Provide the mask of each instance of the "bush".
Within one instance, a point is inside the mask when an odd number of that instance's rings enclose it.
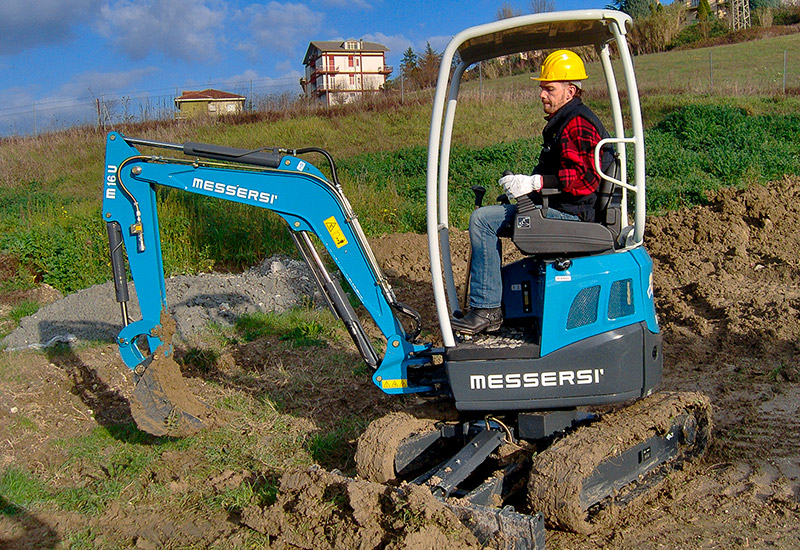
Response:
[[[753,180],[764,182],[778,179],[784,174],[800,174],[800,115],[770,116],[751,116],[743,109],[725,106],[692,106],[679,109],[668,115],[646,134],[648,189],[648,209],[656,211],[704,203],[708,191],[724,186],[744,185]]]
[[[697,42],[726,35],[729,31],[728,27],[718,19],[712,18],[705,23],[706,28],[704,33],[704,23],[697,22],[682,29],[669,46],[670,49],[688,45]]]
[[[773,25],[794,25],[800,23],[800,5],[795,5],[793,6],[785,6],[774,10],[773,15]]]

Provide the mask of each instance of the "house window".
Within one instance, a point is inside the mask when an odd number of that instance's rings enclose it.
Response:
[[[354,56],[350,55],[348,57],[348,66],[350,67],[354,67]]]
[[[349,77],[351,87],[355,85],[355,76],[354,74],[350,74]]]
[[[335,68],[335,56],[333,55],[328,55],[328,68],[332,70],[333,69]]]

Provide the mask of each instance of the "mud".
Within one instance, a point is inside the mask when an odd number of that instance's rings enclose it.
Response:
[[[786,178],[766,186],[717,192],[705,206],[649,219],[645,243],[653,259],[657,311],[664,336],[665,368],[661,391],[700,392],[710,399],[713,412],[711,445],[705,456],[666,478],[664,484],[618,513],[614,527],[601,527],[589,536],[548,528],[547,549],[800,548],[800,298],[800,178]],[[273,548],[470,548],[475,543],[425,494],[384,485],[348,482],[337,473],[322,470],[235,472],[205,488],[213,497],[221,486],[267,475],[282,479],[275,504],[254,503],[239,515],[222,512],[200,516],[199,508],[176,506],[187,493],[186,472],[199,467],[204,459],[183,451],[166,452],[153,466],[153,480],[167,479],[171,494],[162,505],[130,503],[125,495],[96,517],[57,509],[0,517],[0,542],[9,548],[54,548],[82,529],[91,529],[110,540],[126,540],[125,548],[240,548],[249,533],[266,533]],[[97,427],[130,423],[131,374],[116,360],[114,347],[78,348],[67,354],[18,351],[4,356],[14,369],[0,384],[0,466],[17,465],[35,471],[65,472],[59,483],[84,483],[105,474],[70,464],[57,440],[66,436],[87,434]],[[415,401],[385,397],[364,377],[363,384],[334,396],[322,391],[318,382],[325,374],[317,355],[279,352],[273,342],[256,342],[227,351],[221,369],[228,385],[206,384],[198,371],[187,372],[190,391],[210,403],[239,391],[281,390],[292,422],[284,429],[306,436],[314,425],[331,427],[336,418],[375,419],[389,412],[407,412]],[[424,324],[422,338],[436,341],[438,334],[428,272],[427,243],[423,235],[387,235],[370,241],[400,300],[421,312]],[[457,282],[464,281],[468,240],[464,232],[454,231],[452,241]],[[302,370],[315,369],[307,386],[297,382]],[[23,430],[22,414],[40,428]],[[509,258],[516,254],[511,246],[505,246]]]
[[[405,412],[398,412],[383,417],[371,423],[359,438],[355,459],[358,473],[361,478],[378,483],[387,483],[396,481],[394,458],[401,442],[409,437],[432,431],[435,427],[436,419],[419,418]]]
[[[265,534],[275,541],[274,548],[318,550],[331,549],[371,549],[376,548],[418,550],[440,548],[455,548],[468,550],[481,548],[477,540],[446,507],[435,499],[427,489],[413,485],[405,485],[399,488],[347,478],[337,473],[314,468],[289,472],[281,478],[280,495],[276,503],[266,508],[251,507],[244,511],[243,521],[247,526]]]
[[[189,389],[173,356],[172,342],[176,327],[174,319],[166,314],[162,314],[160,328],[156,334],[163,342],[153,353],[152,360],[136,383],[130,402],[132,415],[139,429],[156,436],[184,437],[195,434],[204,429],[210,429],[222,425],[226,415],[197,398]]]
[[[603,527],[613,527],[619,504],[624,501],[627,507],[634,499],[631,491],[615,491],[612,496],[601,502],[602,508],[591,515],[582,497],[586,481],[601,463],[615,459],[622,451],[633,448],[656,436],[663,436],[669,432],[675,419],[681,419],[681,428],[687,424],[692,431],[691,442],[681,446],[680,453],[669,465],[669,469],[682,468],[691,460],[704,453],[710,439],[711,413],[708,397],[696,392],[659,392],[628,407],[605,415],[597,422],[579,429],[568,437],[561,440],[533,459],[528,485],[529,509],[543,513],[549,527],[567,530],[587,535]],[[643,498],[651,486],[655,487],[666,472],[666,467],[640,480],[636,487],[636,498]],[[692,418],[690,425],[684,418]]]

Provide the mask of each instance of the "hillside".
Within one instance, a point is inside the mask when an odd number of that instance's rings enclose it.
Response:
[[[154,437],[136,429],[131,414],[132,375],[119,358],[112,337],[120,327],[109,284],[92,286],[109,278],[104,230],[99,212],[103,135],[90,130],[74,130],[35,139],[3,140],[0,149],[0,335],[11,332],[15,347],[45,343],[57,335],[73,334],[59,345],[0,353],[0,546],[10,549],[227,548],[469,548],[475,545],[434,501],[411,491],[399,494],[369,485],[349,489],[340,475],[353,476],[355,441],[370,421],[390,411],[414,411],[420,404],[415,398],[389,397],[377,389],[344,328],[323,309],[311,308],[314,298],[308,275],[283,255],[292,249],[276,219],[165,194],[160,197],[168,264],[183,274],[168,282],[168,299],[180,323],[175,356],[194,393],[220,410],[221,425],[186,438]],[[701,391],[713,401],[713,442],[705,458],[671,475],[667,483],[619,513],[618,526],[586,537],[548,529],[548,549],[797,548],[800,517],[800,317],[800,234],[800,175],[763,179],[768,170],[760,164],[737,165],[744,156],[795,170],[798,96],[775,96],[774,51],[800,56],[800,34],[754,42],[637,58],[649,128],[668,144],[677,185],[691,163],[713,159],[740,179],[693,190],[677,188],[672,205],[685,205],[689,194],[699,202],[650,217],[645,243],[653,259],[656,305],[665,340],[665,371],[660,390]],[[438,340],[425,236],[394,230],[421,209],[415,177],[423,160],[430,106],[421,101],[405,106],[391,104],[366,111],[211,125],[196,124],[122,129],[156,141],[199,141],[244,147],[271,144],[326,147],[341,161],[344,188],[368,232],[375,255],[400,299],[423,314],[423,339]],[[538,134],[541,116],[525,76],[493,81],[485,97],[466,100],[457,125],[464,167],[477,158],[500,163],[519,137]],[[700,152],[664,138],[666,115],[674,123],[711,113],[707,128],[729,130],[742,146],[784,140],[785,149],[752,153],[713,149],[723,136],[701,134]],[[463,282],[467,260],[467,234],[453,229],[455,280]],[[714,69],[715,95],[705,94],[703,75],[709,56],[721,64]],[[588,103],[601,104],[601,93],[589,89]],[[736,59],[770,59],[750,68]],[[42,282],[48,277],[64,285],[61,291]],[[695,105],[712,110],[679,111]],[[257,264],[261,272],[239,272]]]

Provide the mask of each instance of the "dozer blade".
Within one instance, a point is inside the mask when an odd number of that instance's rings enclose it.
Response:
[[[475,504],[460,505],[445,501],[445,506],[453,512],[466,527],[470,528],[482,547],[500,550],[545,550],[545,531],[544,520],[542,514],[530,515],[518,513],[510,505],[501,509],[483,506]]]
[[[215,423],[215,410],[200,400],[189,390],[177,364],[171,356],[165,356],[158,351],[150,356],[137,367],[138,371],[144,370],[136,382],[130,403],[132,415],[139,429],[156,436],[170,436],[181,437],[191,435],[211,426]]]
[[[711,408],[708,398],[698,393],[663,392],[655,394],[618,411],[604,416],[597,422],[582,427],[552,445],[533,459],[528,486],[529,506],[543,513],[548,526],[588,534],[613,522],[618,510],[657,487],[669,472],[702,455],[707,448],[711,429]]]
[[[453,446],[440,447],[449,438],[459,441],[458,430],[446,437],[438,421],[431,418],[414,416],[405,412],[395,412],[373,421],[359,438],[355,459],[359,476],[371,482],[397,484],[405,477],[404,472],[426,469],[432,464],[438,464],[435,469],[409,483],[424,485],[471,530],[483,547],[501,550],[543,550],[545,546],[544,520],[541,514],[529,515],[516,512],[511,506],[497,507],[480,504],[475,500],[490,502],[496,500],[499,506],[503,499],[500,495],[473,498],[473,493],[460,497],[448,497],[453,486],[463,480],[458,471],[463,467],[472,472],[471,462],[483,462],[486,454],[494,451],[502,438],[495,432],[487,430],[472,438],[466,446],[461,443],[455,446],[462,449],[451,460],[441,463],[441,451],[448,456]],[[502,490],[498,487],[487,493],[496,494]],[[497,477],[498,484],[503,486],[503,477]]]

